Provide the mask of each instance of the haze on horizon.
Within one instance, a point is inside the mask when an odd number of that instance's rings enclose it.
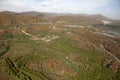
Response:
[[[0,11],[6,11],[23,12],[30,11],[45,12],[49,12],[62,13],[66,13],[83,14],[101,14],[105,16],[113,19],[117,19],[120,20],[120,14],[119,16],[120,10],[120,0],[0,0]]]

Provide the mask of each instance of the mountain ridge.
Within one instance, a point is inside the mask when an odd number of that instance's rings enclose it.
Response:
[[[54,17],[59,16],[88,16],[100,18],[100,17],[104,18],[102,17],[109,19],[111,18],[106,18],[108,17],[101,15],[103,14],[80,14],[66,13],[59,13],[45,12],[40,12],[34,11],[20,12],[7,11],[4,11],[0,12],[0,13],[7,14],[18,14],[23,15],[36,16],[50,16]]]

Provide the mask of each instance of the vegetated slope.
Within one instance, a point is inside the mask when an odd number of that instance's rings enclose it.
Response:
[[[0,64],[1,68],[0,73],[0,79],[3,80],[55,80],[119,80],[120,78],[120,61],[119,63],[120,56],[120,52],[119,54],[120,48],[119,37],[113,37],[105,35],[99,34],[97,34],[98,30],[99,29],[93,28],[95,27],[90,28],[87,26],[80,28],[82,27],[70,27],[66,25],[62,24],[63,25],[59,24],[53,23],[50,25],[51,24],[42,25],[44,24],[37,25],[33,25],[29,24],[26,26],[22,26],[22,25],[17,27],[10,24],[8,24],[12,26],[11,28],[6,26],[6,27],[0,29],[0,51],[2,55],[0,57]],[[37,38],[38,39],[33,39],[33,38]],[[45,41],[48,40],[50,41]]]
[[[4,13],[0,13],[0,26],[24,26],[24,25],[37,23],[42,21],[42,19],[40,17],[36,16],[26,16],[18,14],[10,14]]]
[[[76,80],[80,80],[78,79],[87,80],[100,80],[98,79],[106,80],[110,80],[108,79],[115,80],[119,80],[119,62],[117,62],[114,58],[109,55],[105,53],[99,45],[103,43],[104,43],[104,41],[108,40],[106,43],[112,42],[112,38],[110,38],[103,36],[97,35],[90,32],[85,29],[75,29],[64,31],[64,30],[60,32],[55,32],[52,30],[49,32],[41,28],[37,29],[38,30],[32,29],[42,36],[37,36],[40,37],[53,35],[57,35],[61,37],[59,38],[49,42],[45,42],[40,40],[34,41],[36,40],[31,40],[31,37],[24,34],[22,32],[20,33],[12,34],[12,36],[13,36],[9,42],[9,38],[7,37],[3,38],[11,45],[9,45],[9,51],[7,51],[7,53],[3,55],[1,60],[1,64],[5,64],[6,65],[2,66],[3,70],[0,72],[5,72],[2,75],[8,74],[7,75],[10,80],[35,80],[33,79],[42,80],[69,80],[67,79]],[[6,79],[6,77],[4,76],[0,76],[1,79]],[[37,33],[32,34],[29,30],[29,34],[33,35]],[[0,36],[3,37],[5,36]]]
[[[120,59],[120,52],[119,54],[120,48],[119,50],[120,46],[120,44],[114,39],[118,39],[119,41],[119,38],[114,38],[112,37],[99,34],[95,34],[94,32],[88,32],[77,29],[75,29],[74,32],[76,32],[77,35],[75,37],[74,35],[73,42],[75,39],[76,43],[75,41],[76,46],[79,46],[81,48],[85,48],[86,45],[87,47],[87,48],[91,49],[95,49],[100,51],[105,49],[102,48],[104,48],[109,51],[113,54]],[[81,43],[83,45],[78,45]],[[83,46],[84,43],[85,46]],[[95,45],[92,45],[93,44]]]
[[[62,14],[56,13],[50,13],[36,12],[30,11],[32,12],[26,12],[18,13],[6,11],[2,12],[0,12],[0,25],[3,26],[8,26],[10,23],[10,25],[17,24],[21,25],[21,24],[25,25],[26,24],[31,24],[38,23],[42,21],[54,21],[52,22],[60,21],[64,23],[64,21],[69,23],[80,24],[94,24],[101,23],[101,20],[106,20],[110,21],[112,19],[106,18],[106,17],[99,14],[93,15],[76,14],[66,14],[60,13]]]
[[[101,20],[102,22],[102,20],[106,20],[110,21],[110,19],[98,14],[96,15],[82,15],[78,14],[80,15],[74,15],[74,13],[71,17],[71,15],[66,15],[55,17],[53,21],[66,24],[76,24],[87,25],[91,25],[95,24],[93,25],[98,24],[102,24]]]

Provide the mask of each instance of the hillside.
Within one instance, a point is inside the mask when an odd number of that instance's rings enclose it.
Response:
[[[100,14],[91,15],[83,14],[69,14],[65,13],[67,14],[63,13],[53,13],[37,12],[33,11],[27,12],[15,13],[17,12],[3,11],[5,12],[0,12],[0,19],[1,19],[0,21],[3,26],[5,22],[6,25],[11,23],[12,24],[21,24],[19,23],[34,24],[35,22],[37,23],[43,21],[49,21],[49,22],[51,21],[59,23],[62,22],[60,23],[65,23],[69,22],[67,23],[78,24],[82,24],[84,25],[93,24],[91,25],[96,24],[101,24],[103,19],[104,20],[117,24],[120,22],[120,21],[110,19]]]
[[[5,12],[1,12],[0,15],[0,67],[1,65],[0,74],[0,80],[120,80],[120,34],[119,36],[120,25],[116,23],[120,22],[119,21],[110,19],[103,16],[99,14],[96,15],[64,14],[49,13],[41,14],[45,16],[40,16],[41,12],[27,12],[21,13]],[[101,21],[103,20],[110,23],[105,24]],[[116,34],[112,33],[113,30]]]

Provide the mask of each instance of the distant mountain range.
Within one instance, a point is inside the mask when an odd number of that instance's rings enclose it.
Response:
[[[112,24],[120,24],[120,21],[118,20],[113,20],[104,16],[100,14],[91,15],[85,14],[79,14],[63,13],[54,13],[38,12],[32,11],[26,12],[22,12],[20,13],[8,11],[2,11],[4,12],[0,12],[0,25],[3,25],[1,26],[5,25],[14,24],[12,23],[17,24],[25,23],[30,24],[43,21],[47,21],[60,22],[65,23],[65,22],[73,24],[75,23],[76,24],[84,24],[82,25],[87,24],[101,24],[103,19],[104,20],[114,23]]]
[[[102,19],[111,19],[109,18],[108,18],[100,14],[91,15],[85,14],[79,14],[65,13],[53,13],[41,12],[31,11],[18,13],[16,12],[6,11],[2,11],[4,12],[0,12],[1,15],[1,13],[4,14],[13,14],[11,15],[15,14],[14,15],[20,14],[19,15],[34,16],[45,16],[50,17],[63,16],[79,16],[90,17]]]

